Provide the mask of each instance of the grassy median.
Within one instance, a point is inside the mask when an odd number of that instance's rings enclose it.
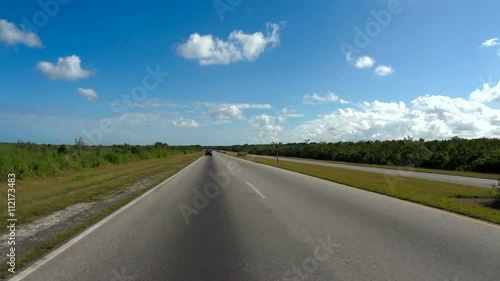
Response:
[[[500,210],[490,207],[470,202],[465,202],[458,199],[469,198],[493,198],[494,195],[491,189],[424,180],[407,177],[389,175],[374,173],[309,164],[284,161],[277,162],[273,159],[245,156],[243,159],[289,170],[358,188],[406,200],[469,216],[498,224],[500,224]]]

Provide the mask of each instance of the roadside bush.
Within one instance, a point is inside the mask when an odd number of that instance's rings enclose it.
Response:
[[[70,152],[68,147],[66,145],[62,144],[63,145],[60,145],[57,151],[60,154],[68,154]]]
[[[115,152],[109,152],[104,155],[104,159],[108,162],[114,164],[120,164],[124,162],[123,159],[123,155],[121,155]]]
[[[237,156],[247,156],[248,153],[246,152],[237,152]]]
[[[0,143],[0,177],[6,179],[8,173],[15,173],[17,179],[24,179],[35,176],[40,176],[56,174],[74,169],[91,168],[96,168],[108,163],[115,164],[120,164],[142,159],[160,158],[175,154],[191,153],[201,151],[201,146],[168,146],[163,144],[157,148],[153,146],[132,146],[127,144],[123,145],[103,146],[87,146],[79,152],[70,145],[39,145],[28,142],[28,143],[19,141],[17,144]]]
[[[492,183],[493,192],[493,196],[496,202],[496,205],[500,206],[500,177],[497,182],[493,184]]]

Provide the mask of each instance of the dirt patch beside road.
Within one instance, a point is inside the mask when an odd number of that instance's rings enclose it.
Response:
[[[146,187],[158,182],[158,180],[146,178],[122,190],[113,193],[107,197],[101,200],[93,202],[78,203],[56,212],[46,217],[37,220],[33,222],[19,227],[16,232],[16,245],[17,253],[22,256],[22,253],[28,253],[40,247],[46,242],[56,235],[74,227],[81,223],[91,219],[97,214],[103,211],[113,204],[122,200],[130,196],[136,192]],[[0,243],[0,253],[6,253],[9,246],[5,243]],[[0,263],[5,264],[7,260],[7,256],[3,255],[0,258]],[[9,234],[3,234],[0,239],[2,241],[7,241]]]

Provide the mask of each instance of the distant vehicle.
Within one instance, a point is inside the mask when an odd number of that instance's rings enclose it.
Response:
[[[205,154],[205,156],[209,155],[212,156],[212,150],[210,149],[206,149]]]

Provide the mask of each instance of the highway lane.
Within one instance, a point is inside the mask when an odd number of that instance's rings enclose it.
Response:
[[[202,157],[170,180],[104,221],[93,230],[76,238],[33,267],[29,268],[13,280],[37,281],[88,280],[144,281],[155,280],[406,280],[497,280],[500,275],[500,227],[449,213],[348,187],[315,178],[214,153],[213,157]]]
[[[416,178],[434,181],[451,183],[465,185],[487,188],[491,188],[492,184],[496,182],[495,180],[469,177],[458,176],[421,172],[411,171],[410,167],[406,170],[384,169],[386,168],[371,167],[337,163],[321,160],[307,159],[288,157],[279,157],[279,161],[287,161],[310,164],[347,169],[391,175],[396,175]],[[247,155],[250,157],[257,157],[271,159],[276,159],[276,156],[252,155]]]

